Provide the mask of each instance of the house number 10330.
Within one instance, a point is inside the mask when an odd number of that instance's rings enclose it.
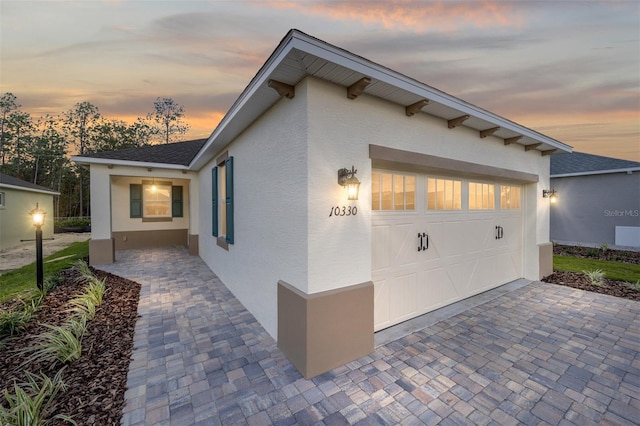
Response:
[[[336,206],[331,208],[330,212],[329,217],[336,216],[347,216],[356,215],[357,213],[357,207],[355,206]]]

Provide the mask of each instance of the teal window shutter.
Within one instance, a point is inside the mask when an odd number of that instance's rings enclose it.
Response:
[[[142,184],[130,184],[130,218],[143,218],[142,211]]]
[[[234,243],[234,211],[233,182],[233,157],[229,157],[225,162],[226,176],[226,224],[227,222],[226,239],[227,243],[232,244]]]
[[[217,174],[218,170],[217,166],[212,169],[212,235],[216,237],[218,236],[218,176]]]
[[[183,186],[172,186],[172,196],[171,200],[172,206],[172,217],[183,217]]]

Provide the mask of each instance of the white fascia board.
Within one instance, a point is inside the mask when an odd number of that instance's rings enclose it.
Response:
[[[293,43],[296,48],[358,72],[368,77],[376,79],[413,93],[421,97],[437,102],[461,112],[494,124],[500,127],[517,133],[567,152],[573,151],[570,146],[482,109],[401,74],[390,69],[379,65],[340,49],[320,42],[313,39],[295,37]]]
[[[615,169],[578,172],[571,173],[559,174],[550,175],[550,178],[574,177],[577,176],[597,175],[606,174],[637,172],[640,172],[640,167],[635,167],[633,168]]]
[[[98,164],[102,165],[125,166],[144,168],[164,169],[181,170],[188,170],[187,166],[176,164],[157,163],[149,162],[144,162],[124,160],[120,160],[101,158],[97,158],[77,156],[72,156],[71,160],[79,164]]]
[[[60,193],[56,191],[40,190],[38,189],[19,186],[2,183],[0,183],[0,188],[4,188],[23,191],[30,192],[40,193],[50,195],[60,195]]]

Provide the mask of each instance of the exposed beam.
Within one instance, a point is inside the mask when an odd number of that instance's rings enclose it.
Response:
[[[367,77],[364,77],[359,80],[347,88],[347,97],[350,99],[356,99],[359,95],[363,93],[366,87],[371,83],[371,79]]]
[[[277,91],[277,92],[281,97],[285,97],[290,99],[294,98],[295,94],[295,87],[279,81],[273,80],[268,80],[268,86],[273,89]]]
[[[550,155],[557,151],[557,149],[551,149],[549,150],[545,150],[541,151],[541,155],[544,156]]]
[[[517,137],[513,137],[505,139],[504,140],[504,145],[509,145],[513,143],[517,143],[519,141],[524,137],[522,136],[515,136]]]
[[[497,131],[500,130],[500,127],[495,127],[487,129],[486,129],[479,132],[480,139],[481,138],[485,138],[492,135]]]
[[[456,127],[462,125],[463,122],[470,118],[470,116],[468,115],[464,115],[450,120],[448,120],[448,128],[451,129]]]
[[[528,151],[533,150],[542,145],[542,143],[535,143],[533,144],[525,145],[525,151]]]
[[[428,105],[429,101],[427,99],[423,99],[421,100],[408,106],[407,105],[405,109],[406,115],[410,117],[421,111],[421,110],[424,106]]]

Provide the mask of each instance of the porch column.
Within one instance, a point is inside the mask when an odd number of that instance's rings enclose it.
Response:
[[[91,239],[89,245],[89,261],[90,265],[96,265],[109,264],[115,262],[115,245],[112,237],[111,214],[111,179],[108,167],[100,165],[91,165],[90,170],[91,218]]]

